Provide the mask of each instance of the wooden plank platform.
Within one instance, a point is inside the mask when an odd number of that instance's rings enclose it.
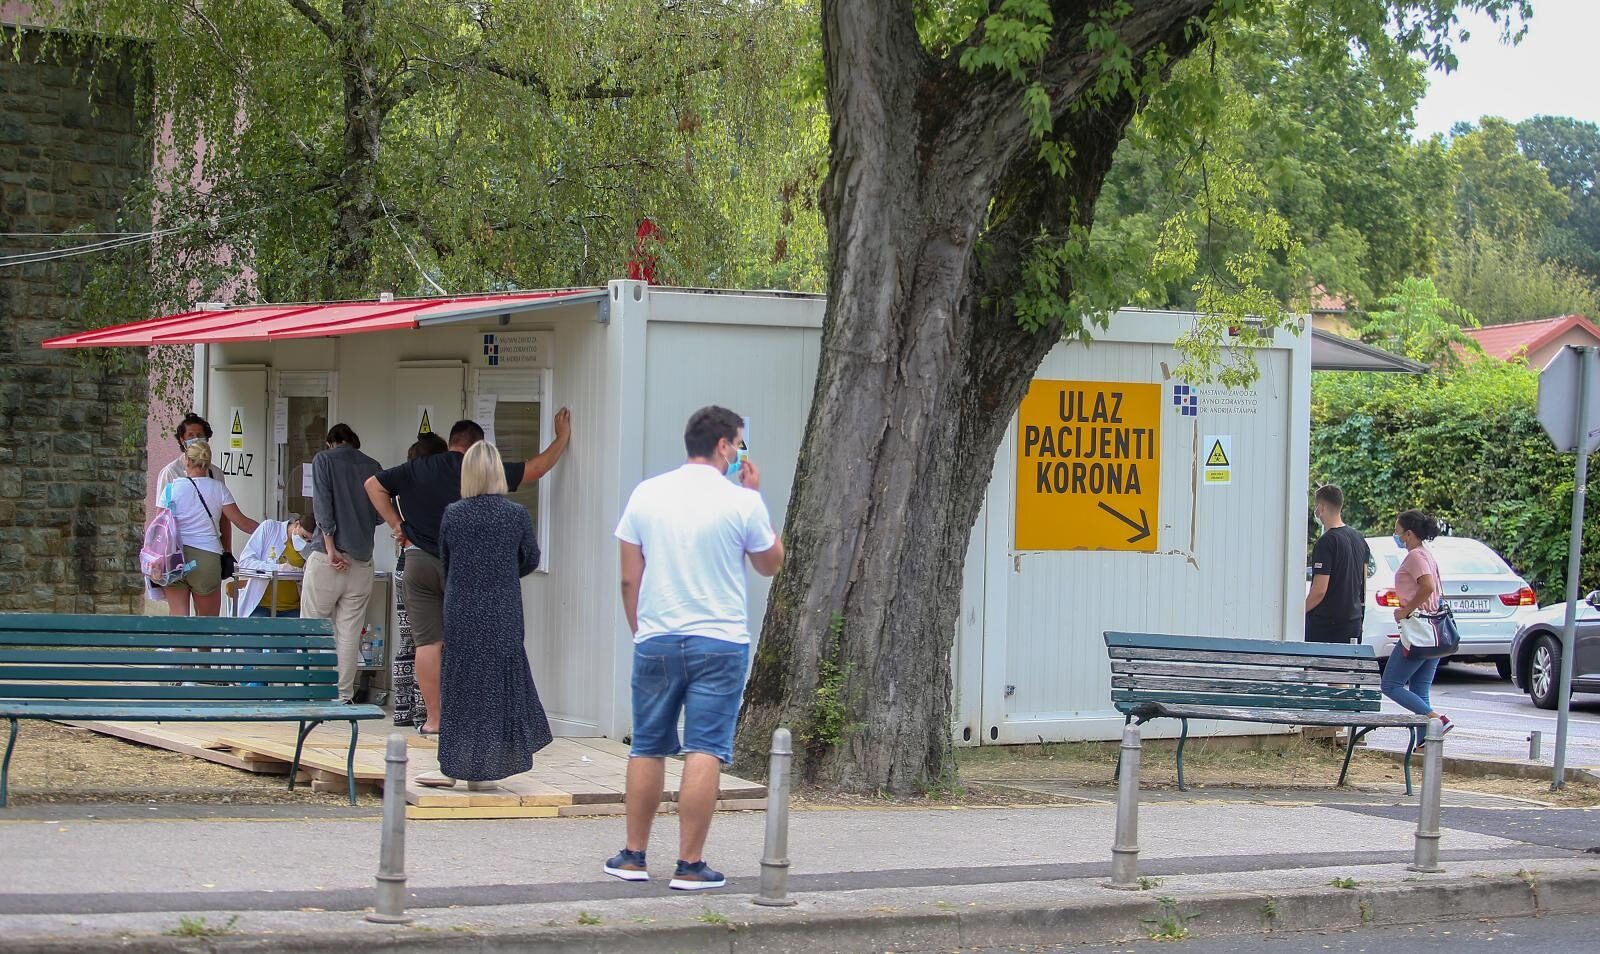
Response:
[[[417,785],[416,776],[438,770],[436,743],[405,729],[364,727],[358,739],[354,770],[358,787],[381,789],[385,774],[384,754],[389,731],[403,731],[408,740],[407,817],[417,819],[543,818],[622,814],[629,747],[612,740],[596,738],[560,738],[535,756],[533,771],[499,781],[494,789],[470,792],[464,782],[448,789]],[[95,732],[196,757],[238,769],[263,774],[286,775],[293,756],[298,727],[292,723],[144,723],[87,721],[71,723]],[[301,760],[302,775],[317,789],[344,791],[349,728],[347,724],[327,723],[317,727],[307,738]],[[759,810],[765,807],[766,787],[729,775],[723,775],[717,810]],[[662,812],[675,812],[683,765],[680,760],[668,759]]]

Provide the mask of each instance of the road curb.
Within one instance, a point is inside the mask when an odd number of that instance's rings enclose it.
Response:
[[[1476,756],[1455,756],[1445,755],[1442,759],[1446,772],[1470,778],[1507,778],[1548,781],[1553,778],[1553,765],[1523,760],[1495,759]],[[1569,780],[1579,781],[1600,786],[1600,772],[1568,766],[1567,771]],[[1359,750],[1383,756],[1399,764],[1404,762],[1404,753],[1380,749],[1367,748]],[[1413,761],[1413,769],[1420,771],[1421,758],[1419,754]]]
[[[1600,870],[1472,877],[1418,876],[1416,881],[1348,889],[1324,886],[1273,893],[1258,891],[1168,897],[1152,891],[1132,895],[1109,892],[1086,903],[1017,905],[920,912],[885,910],[839,912],[752,910],[746,922],[655,924],[645,927],[532,927],[499,931],[377,930],[198,938],[158,936],[0,940],[0,954],[335,954],[509,954],[514,951],[553,954],[607,954],[621,950],[642,953],[691,950],[735,954],[857,954],[867,950],[928,951],[973,947],[1116,942],[1148,938],[1165,927],[1199,936],[1323,930],[1600,911]]]

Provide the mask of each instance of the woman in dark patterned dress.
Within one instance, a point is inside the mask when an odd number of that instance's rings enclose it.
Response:
[[[462,463],[461,499],[447,507],[441,523],[440,546],[445,575],[445,646],[442,674],[442,712],[438,748],[440,771],[448,778],[467,781],[472,789],[531,769],[533,754],[552,742],[549,723],[538,696],[525,651],[520,579],[538,567],[539,552],[531,520],[525,508],[503,497],[507,488],[501,455],[493,444],[481,441],[469,448]]]

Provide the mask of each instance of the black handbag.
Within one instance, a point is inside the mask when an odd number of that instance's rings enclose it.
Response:
[[[221,579],[227,579],[233,576],[237,568],[237,558],[225,548],[220,555]],[[197,497],[214,525],[218,526],[220,536],[220,525],[215,515],[211,511],[193,478],[185,477],[195,489]]]

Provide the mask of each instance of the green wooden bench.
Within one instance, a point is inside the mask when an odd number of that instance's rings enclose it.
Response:
[[[1378,727],[1426,727],[1427,716],[1381,713],[1380,669],[1373,650],[1368,646],[1113,632],[1103,633],[1112,668],[1112,700],[1127,722],[1142,724],[1157,718],[1177,718],[1183,723],[1176,754],[1179,789],[1184,791],[1183,758],[1190,718],[1279,724],[1347,727],[1348,739],[1338,784],[1344,786],[1355,743]],[[1404,761],[1406,794],[1412,793],[1410,760],[1419,736],[1411,731]]]
[[[0,808],[6,805],[9,766],[20,720],[299,722],[299,733],[288,785],[293,790],[305,739],[323,721],[350,721],[351,731],[347,763],[350,804],[356,804],[354,761],[360,721],[385,717],[382,707],[338,703],[335,645],[329,620],[16,614],[0,614],[0,716],[10,720],[10,733],[0,771]]]

